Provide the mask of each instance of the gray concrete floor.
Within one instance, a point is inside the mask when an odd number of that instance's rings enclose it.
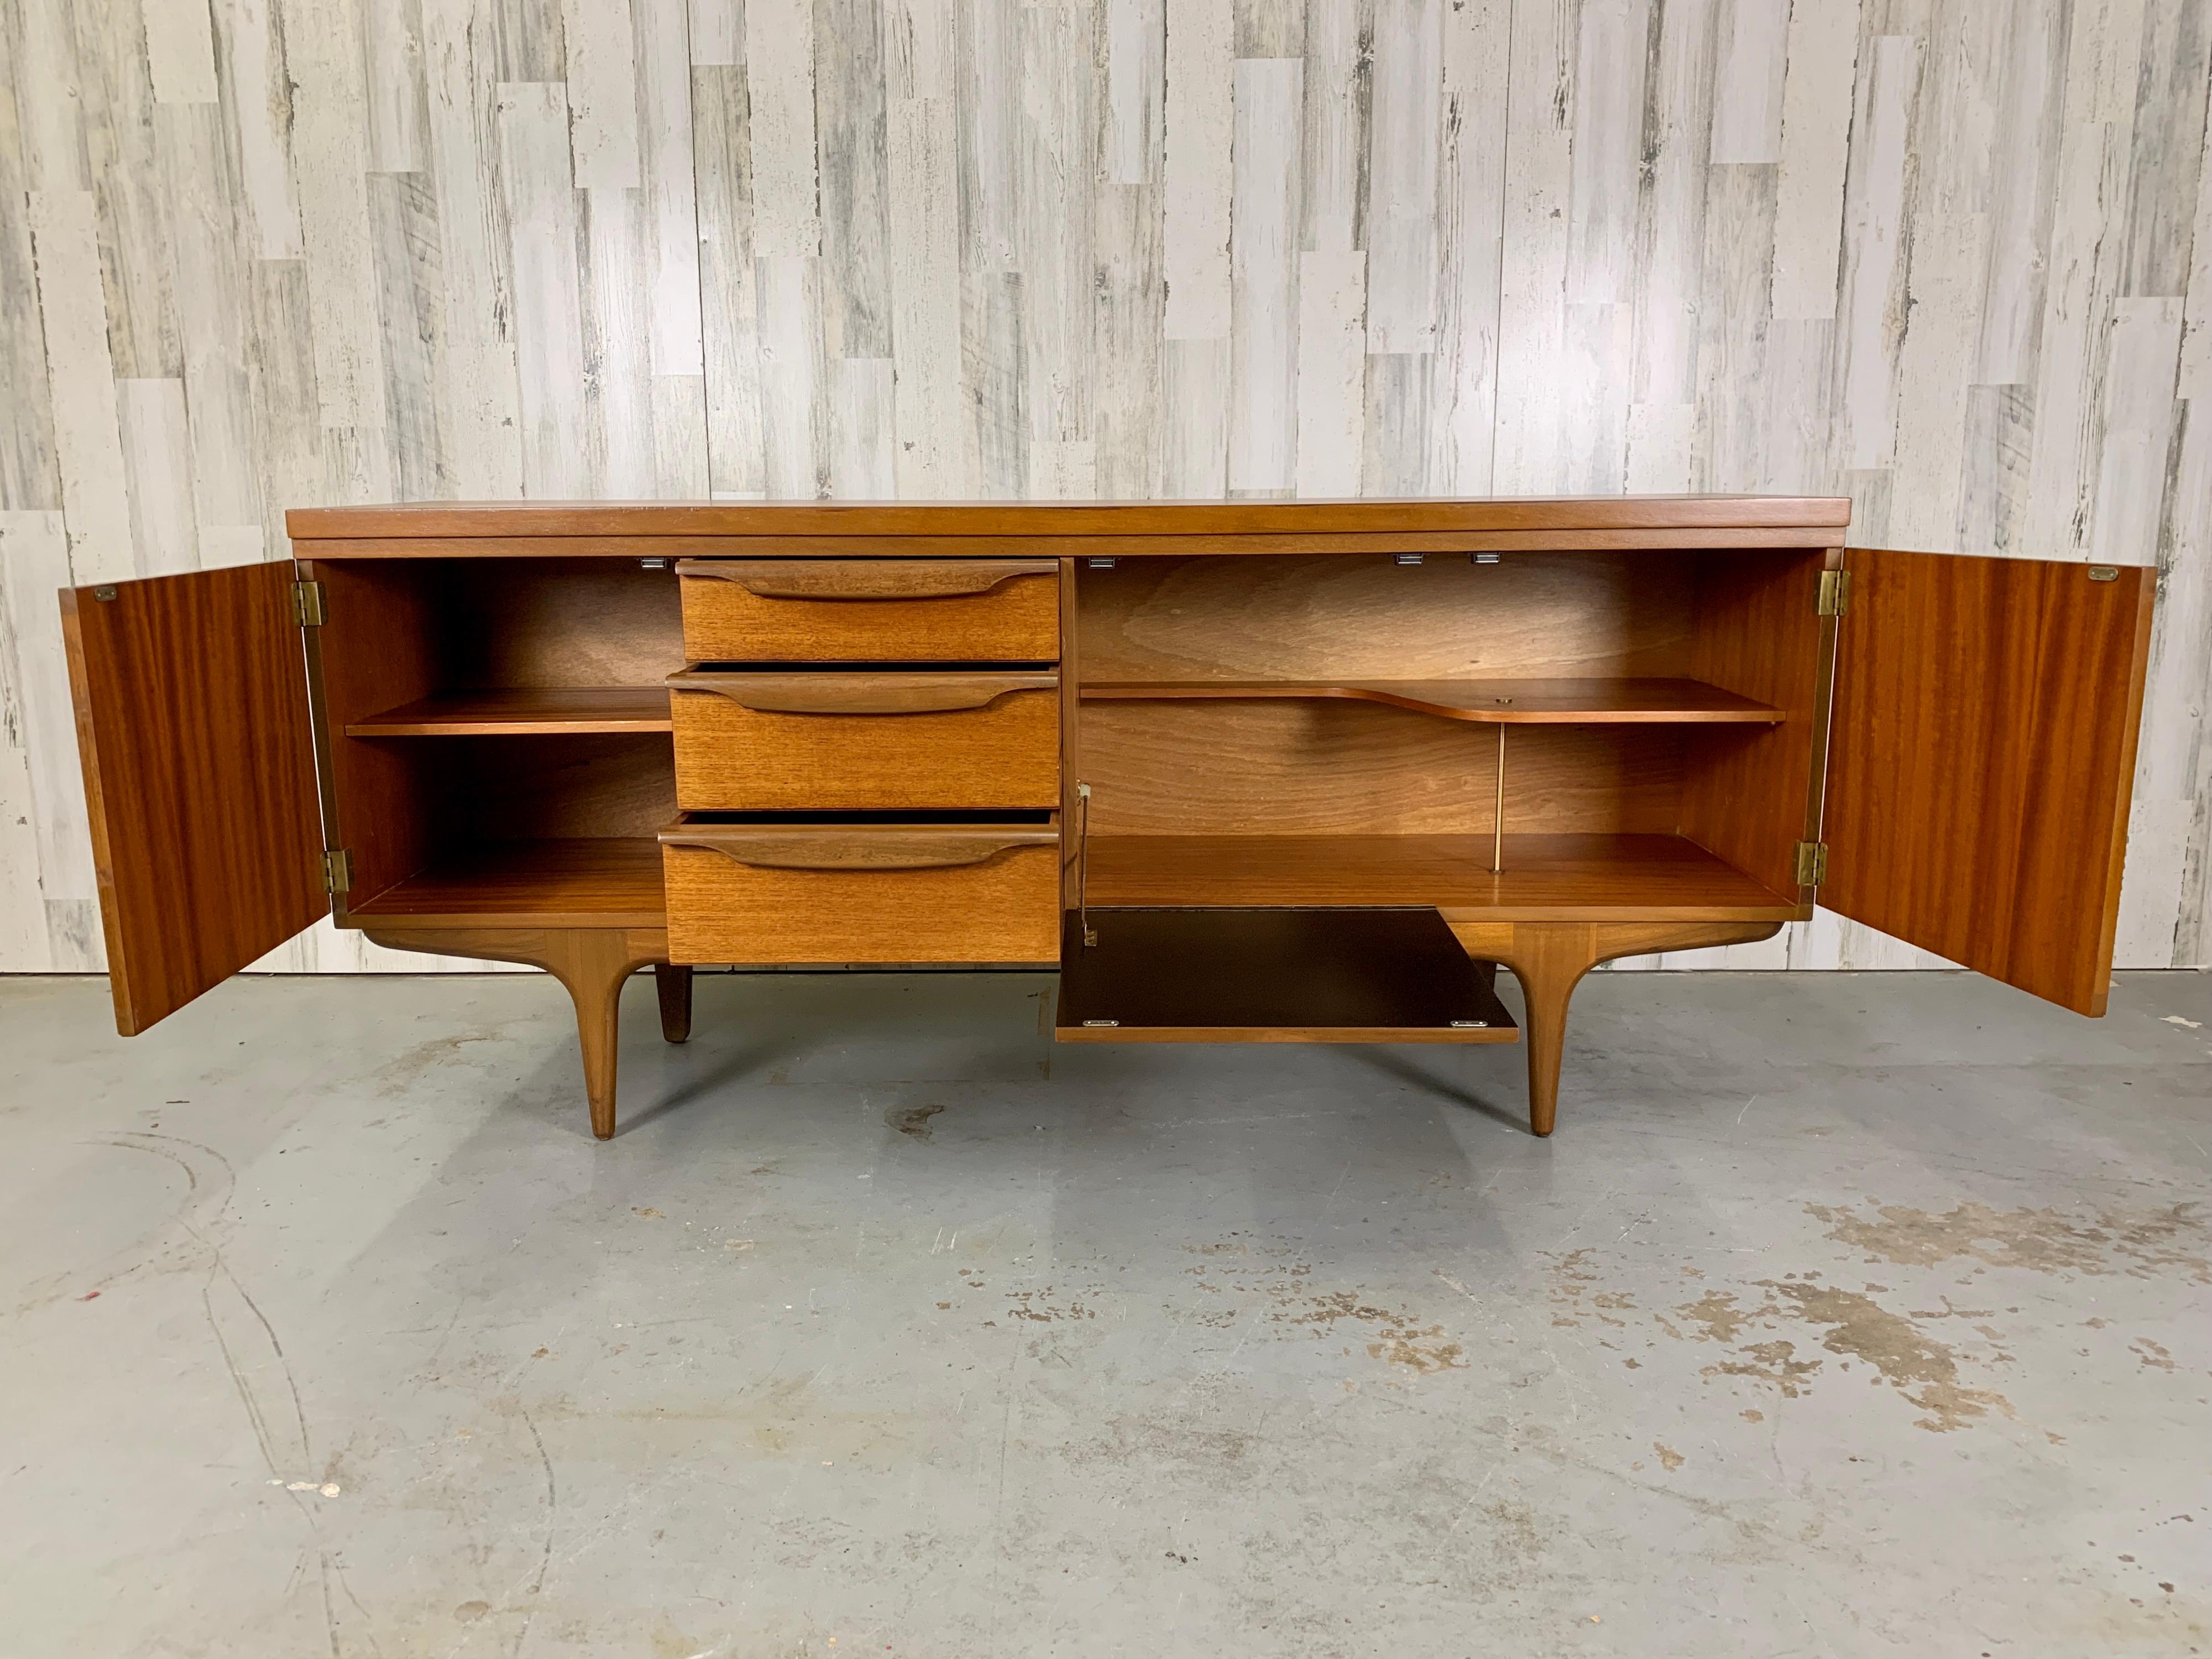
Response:
[[[824,1656],[2179,1654],[2212,1650],[2212,975],[2126,975],[2099,1024],[1965,975],[1597,975],[1580,993],[1557,1139],[1522,1128],[1519,1049],[1055,1048],[1039,1030],[1048,981],[1018,976],[702,978],[695,1041],[664,1048],[642,981],[626,1000],[625,1132],[605,1146],[588,1137],[564,1000],[542,978],[235,981],[137,1041],[114,1037],[100,981],[0,981],[0,1650],[11,1656]]]

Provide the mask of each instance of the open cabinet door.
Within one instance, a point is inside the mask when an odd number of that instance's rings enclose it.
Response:
[[[1838,914],[2086,1015],[2104,1013],[2111,969],[2156,573],[2146,568],[1849,549],[1849,604],[1839,625],[1828,783],[1822,823],[1827,866],[1818,902]]]
[[[62,591],[61,602],[118,1030],[133,1036],[313,924],[330,908],[321,868],[322,842],[300,625],[294,612],[294,567],[287,561]]]

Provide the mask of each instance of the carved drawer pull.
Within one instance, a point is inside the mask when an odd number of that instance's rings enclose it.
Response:
[[[1058,674],[890,672],[771,673],[735,672],[684,672],[667,677],[672,690],[713,693],[757,712],[833,714],[903,714],[979,709],[1015,692],[1057,690]]]
[[[987,592],[1016,576],[1058,574],[1057,562],[1048,561],[885,559],[860,561],[792,559],[755,561],[729,560],[680,560],[676,566],[679,575],[729,581],[763,599],[823,600],[914,599],[969,596]]]
[[[1059,831],[1050,827],[983,825],[917,829],[839,826],[817,829],[746,826],[682,827],[661,831],[662,845],[712,851],[749,866],[781,869],[882,871],[973,866],[1015,848],[1056,845]]]

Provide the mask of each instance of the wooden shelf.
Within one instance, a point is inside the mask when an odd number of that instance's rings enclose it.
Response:
[[[349,910],[349,921],[356,925],[474,927],[662,927],[666,922],[660,846],[652,836],[488,842],[462,849]]]
[[[1092,836],[1087,845],[1087,899],[1095,906],[1436,906],[1449,919],[1499,921],[1784,921],[1800,917],[1796,898],[1773,891],[1685,838],[1666,836],[1506,835],[1503,872],[1491,871],[1492,841],[1488,836]]]
[[[1485,680],[1084,682],[1079,691],[1083,700],[1348,699],[1371,701],[1449,719],[1486,724],[1709,723],[1779,724],[1787,717],[1783,711],[1697,680],[1676,678],[1522,678]]]
[[[671,732],[670,694],[663,686],[643,688],[581,688],[473,690],[443,693],[394,708],[344,726],[349,737],[526,735]]]

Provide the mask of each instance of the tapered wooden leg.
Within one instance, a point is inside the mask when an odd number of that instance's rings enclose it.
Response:
[[[642,964],[629,953],[621,933],[615,930],[578,930],[569,933],[566,963],[548,964],[570,991],[575,1007],[592,1134],[602,1139],[611,1138],[616,1129],[619,997],[623,983]]]
[[[1554,1128],[1568,1007],[1573,989],[1589,970],[1600,963],[1626,956],[1752,942],[1773,936],[1781,923],[1496,922],[1464,919],[1447,910],[1444,917],[1472,957],[1500,963],[1512,970],[1522,987],[1525,1010],[1524,1041],[1528,1060],[1529,1125],[1534,1136],[1549,1136]]]
[[[1593,930],[1585,926],[1520,930],[1535,935],[1520,944],[1510,965],[1522,984],[1525,1012],[1524,1044],[1527,1051],[1529,1125],[1533,1134],[1546,1138],[1553,1132],[1568,1008],[1574,987],[1594,963],[1584,936]]]
[[[575,1008],[590,1119],[595,1137],[611,1139],[617,1124],[617,1014],[621,987],[637,969],[666,959],[668,945],[664,929],[508,929],[379,927],[365,930],[370,940],[391,948],[526,963],[547,969],[568,990]],[[663,993],[664,1022],[668,994]]]
[[[686,1042],[690,1032],[692,1015],[692,968],[663,962],[654,964],[653,974],[664,1039],[672,1044]]]

